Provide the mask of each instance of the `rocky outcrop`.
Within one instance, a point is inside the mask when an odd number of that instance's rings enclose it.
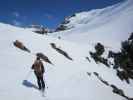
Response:
[[[39,34],[43,34],[47,35],[47,33],[51,33],[52,31],[49,29],[41,25],[31,25],[30,28],[32,28],[32,31],[38,33]]]
[[[113,84],[111,84],[104,80],[97,72],[93,72],[93,73],[101,82],[107,86],[112,88],[113,90],[112,91],[113,93],[123,97],[128,100],[133,100],[133,98],[131,98],[126,95],[125,96],[124,90],[123,90],[119,88]],[[90,76],[88,73],[87,71],[88,76]]]
[[[66,17],[62,23],[57,27],[56,32],[61,31],[67,30],[70,29],[67,25],[69,22],[70,24],[70,18],[77,16],[75,15],[77,14],[73,14],[73,15]]]
[[[86,59],[90,62],[92,61],[88,58],[90,57],[86,57]]]
[[[91,57],[92,57],[97,64],[100,63],[101,63],[107,66],[107,67],[111,67],[110,66],[108,62],[108,59],[107,59],[103,57],[102,58],[102,54],[103,54],[105,50],[104,51],[104,47],[101,43],[97,43],[95,46],[95,52],[90,52]]]
[[[111,91],[114,93],[127,99],[128,100],[133,100],[133,98],[131,98],[125,95],[124,91],[121,89],[120,89],[114,85],[112,84],[109,86],[112,87],[113,90]]]
[[[22,50],[30,53],[31,51],[19,40],[17,40],[13,42],[14,46]]]
[[[121,46],[121,50],[119,52],[115,52],[111,51],[109,53],[108,58],[112,58],[114,59],[114,63],[113,68],[117,71],[117,75],[122,81],[125,80],[129,85],[130,81],[129,79],[133,79],[133,32],[130,37],[126,41],[122,42]]]
[[[59,53],[66,57],[67,59],[72,60],[74,60],[67,54],[69,53],[67,53],[61,49],[57,47],[56,47],[55,43],[52,43],[50,44],[53,49],[54,49]]]

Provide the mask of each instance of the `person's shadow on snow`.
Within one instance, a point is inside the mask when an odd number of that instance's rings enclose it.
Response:
[[[25,86],[29,88],[33,88],[38,90],[38,87],[34,84],[27,80],[23,80],[22,84]]]

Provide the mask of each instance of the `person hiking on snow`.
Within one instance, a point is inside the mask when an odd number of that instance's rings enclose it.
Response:
[[[44,70],[45,72],[43,64],[40,58],[41,57],[37,57],[34,63],[31,68],[34,70],[35,75],[37,79],[38,87],[39,85],[39,90],[44,90],[45,88],[45,84],[43,78]]]

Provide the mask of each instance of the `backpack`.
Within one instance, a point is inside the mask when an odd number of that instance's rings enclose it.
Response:
[[[39,74],[43,74],[44,68],[42,62],[40,60],[36,60],[33,66],[34,71]]]

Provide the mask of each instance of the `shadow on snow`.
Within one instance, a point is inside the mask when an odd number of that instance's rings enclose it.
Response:
[[[22,85],[26,86],[25,87],[37,89],[38,91],[38,87],[34,84],[27,80],[23,80]]]

